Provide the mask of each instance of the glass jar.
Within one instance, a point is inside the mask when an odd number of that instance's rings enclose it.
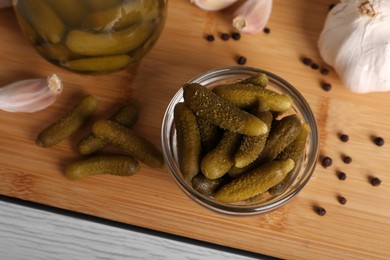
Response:
[[[311,129],[301,161],[295,169],[288,184],[282,192],[277,194],[265,194],[260,198],[231,204],[218,202],[211,196],[207,196],[202,194],[197,191],[186,181],[181,173],[178,158],[177,137],[174,122],[174,109],[177,103],[184,101],[182,88],[173,96],[166,110],[162,124],[161,137],[162,147],[165,161],[175,181],[178,185],[189,197],[203,206],[214,211],[228,215],[241,216],[252,215],[269,212],[283,205],[295,197],[308,182],[313,174],[319,155],[319,135],[316,121],[312,111],[306,100],[296,88],[280,77],[270,72],[256,68],[244,66],[234,66],[217,68],[200,74],[191,79],[186,83],[198,83],[208,88],[212,88],[218,85],[234,83],[259,73],[265,73],[268,77],[269,83],[267,88],[276,92],[288,94],[293,99],[293,106],[285,114],[295,114],[304,122],[306,122]]]
[[[136,64],[155,44],[163,29],[167,11],[167,0],[35,0],[13,0],[14,8],[19,24],[23,32],[39,53],[51,63],[72,71],[82,73],[105,73],[120,70],[132,64]]]

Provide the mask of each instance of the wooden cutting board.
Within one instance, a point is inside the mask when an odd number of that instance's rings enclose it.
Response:
[[[57,72],[65,84],[64,92],[53,106],[46,110],[31,114],[17,114],[0,111],[0,193],[14,197],[204,241],[283,258],[307,259],[320,258],[345,259],[390,259],[390,173],[390,144],[379,147],[372,142],[373,136],[380,136],[390,142],[390,110],[386,108],[390,102],[390,93],[381,93],[360,95],[351,93],[341,84],[333,69],[327,77],[301,63],[301,57],[308,56],[323,67],[316,45],[331,1],[275,0],[268,26],[271,30],[271,34],[245,35],[238,41],[221,41],[218,36],[221,32],[231,32],[230,19],[232,9],[217,13],[208,13],[196,8],[184,0],[170,0],[168,17],[165,29],[156,46],[137,67],[108,75],[92,76],[75,74],[53,66],[38,55],[21,34],[11,9],[0,11],[0,85],[27,78],[44,77]],[[131,177],[100,176],[78,181],[70,181],[63,177],[63,169],[67,162],[79,157],[74,151],[75,141],[90,130],[88,125],[75,135],[50,149],[38,148],[34,143],[37,133],[46,125],[63,114],[83,95],[94,94],[101,103],[94,119],[109,116],[119,104],[131,97],[138,97],[142,102],[141,114],[135,129],[161,149],[160,130],[164,111],[171,98],[185,81],[202,72],[220,66],[236,65],[235,59],[239,54],[248,58],[247,65],[268,70],[284,78],[300,90],[311,106],[317,119],[320,133],[321,155],[333,157],[333,165],[325,169],[319,163],[310,182],[290,203],[268,214],[241,218],[225,216],[209,211],[191,200],[178,188],[167,170],[157,170],[142,166],[142,171]],[[371,176],[378,176],[383,182],[375,188],[368,182]],[[321,217],[312,210],[318,205],[326,208],[327,214]],[[324,81],[330,82],[333,86],[330,92],[323,91],[319,84]],[[350,142],[344,143],[339,140],[339,133],[349,134]],[[347,175],[346,181],[337,180],[337,171],[344,171]],[[207,42],[203,37],[209,33],[216,35],[215,42]],[[341,160],[344,155],[352,156],[352,163],[346,164]],[[337,199],[340,194],[348,200],[343,206]]]

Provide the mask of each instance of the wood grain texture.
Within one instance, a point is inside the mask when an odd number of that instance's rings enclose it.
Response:
[[[184,242],[177,239],[169,239],[164,237],[103,224],[37,209],[0,201],[0,254],[3,259],[13,260],[34,259],[50,259],[55,260],[64,259],[68,260],[77,259],[125,259],[152,260],[173,259],[191,260],[202,259],[231,260],[272,259],[266,256],[246,256],[236,253],[226,252],[213,248]]]
[[[372,137],[378,135],[390,141],[390,110],[386,109],[390,100],[389,93],[354,94],[343,87],[334,71],[327,76],[302,64],[300,60],[303,56],[310,57],[321,66],[326,65],[321,61],[317,48],[317,40],[323,25],[330,2],[322,0],[310,1],[299,0],[289,1],[275,0],[269,26],[271,34],[243,35],[240,41],[223,41],[218,39],[211,43],[203,39],[206,33],[218,34],[231,31],[229,17],[231,9],[218,13],[208,13],[198,9],[185,0],[170,0],[166,28],[155,47],[137,67],[108,75],[94,76],[78,75],[59,69],[40,58],[20,33],[11,10],[0,10],[0,85],[23,78],[48,75],[55,72],[64,80],[65,88],[59,100],[50,109],[34,114],[12,114],[0,111],[2,126],[0,133],[0,193],[41,203],[219,244],[283,258],[383,259],[390,259],[390,203],[390,175],[386,173],[390,167],[390,145],[379,147],[373,144]],[[160,129],[164,111],[171,98],[184,82],[202,72],[216,67],[234,65],[237,54],[248,57],[247,65],[268,70],[286,79],[302,93],[312,108],[319,126],[321,154],[333,157],[333,165],[325,170],[319,163],[311,181],[290,203],[266,215],[244,218],[233,218],[208,211],[186,197],[176,185],[167,170],[156,170],[143,166],[141,172],[129,178],[120,178],[113,176],[99,176],[72,183],[62,176],[64,164],[75,158],[74,143],[88,128],[51,149],[38,148],[32,141],[43,126],[66,111],[82,94],[94,94],[101,103],[95,117],[108,117],[117,104],[135,96],[142,100],[141,116],[134,128],[160,148]],[[372,187],[368,181],[371,175],[382,179],[380,187]],[[318,204],[328,211],[324,217],[317,216],[313,209]],[[324,92],[320,86],[322,80],[332,83],[332,91]],[[339,169],[347,173],[346,181],[338,181],[336,174]],[[343,132],[350,136],[349,143],[342,143],[337,136]],[[350,155],[354,161],[347,165],[342,162],[342,155]],[[339,205],[337,195],[344,195],[348,201],[346,205]]]

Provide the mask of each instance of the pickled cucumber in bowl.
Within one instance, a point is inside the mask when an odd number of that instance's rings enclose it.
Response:
[[[71,71],[82,73],[106,73],[123,69],[130,65],[135,64],[153,47],[161,33],[165,22],[167,7],[167,0],[65,0],[13,0],[15,13],[19,24],[24,34],[42,56],[50,62]]]

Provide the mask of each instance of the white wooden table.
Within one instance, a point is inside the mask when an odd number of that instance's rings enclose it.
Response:
[[[258,255],[187,239],[127,225],[87,216],[71,212],[0,196],[0,259],[4,260],[45,259],[53,260],[58,259],[144,259],[150,260],[159,259],[182,259],[195,260],[199,259],[228,260],[274,259],[266,256]]]

